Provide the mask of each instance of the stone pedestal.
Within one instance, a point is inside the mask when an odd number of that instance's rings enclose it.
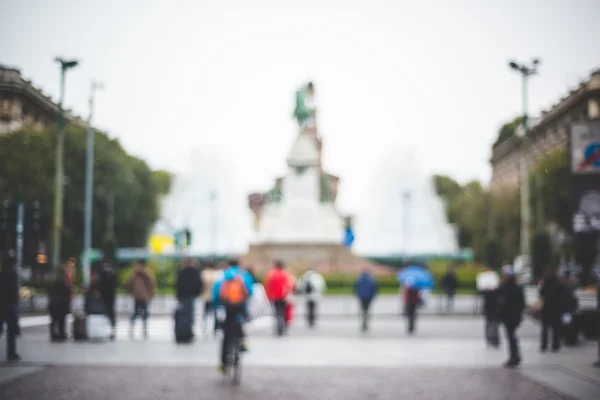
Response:
[[[333,203],[320,201],[320,166],[319,154],[315,137],[305,132],[301,132],[296,139],[287,158],[288,172],[282,181],[282,197],[280,201],[265,205],[261,217],[259,229],[254,242],[258,244],[305,245],[316,244],[334,247],[343,243],[344,231],[343,220],[336,210]]]
[[[241,261],[243,265],[252,265],[257,273],[264,273],[271,268],[276,260],[283,260],[294,273],[300,273],[309,269],[313,269],[326,274],[333,273],[356,274],[365,268],[378,275],[390,275],[390,268],[373,264],[351,253],[351,251],[338,244],[302,243],[263,243],[250,246],[248,254],[242,257]]]

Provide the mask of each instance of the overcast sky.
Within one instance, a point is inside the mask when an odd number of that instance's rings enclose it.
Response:
[[[90,81],[94,78],[103,81],[107,88],[98,94],[95,124],[120,139],[127,150],[147,160],[153,168],[163,168],[180,173],[187,170],[191,151],[197,148],[199,155],[216,151],[231,162],[244,190],[266,189],[277,175],[285,172],[285,155],[297,131],[291,116],[295,89],[310,79],[315,82],[320,113],[319,126],[325,141],[325,167],[342,177],[341,208],[354,212],[362,202],[364,185],[372,178],[379,153],[395,148],[399,158],[408,147],[416,150],[426,171],[447,174],[459,180],[479,179],[488,182],[490,147],[501,123],[521,112],[520,79],[506,67],[509,59],[542,58],[541,74],[530,81],[530,109],[535,113],[553,104],[594,69],[600,67],[600,2],[593,0],[553,0],[391,1],[260,0],[214,1],[0,0],[0,63],[21,69],[24,76],[57,99],[60,72],[52,59],[58,55],[80,59],[82,65],[68,74],[66,105],[86,118]]]

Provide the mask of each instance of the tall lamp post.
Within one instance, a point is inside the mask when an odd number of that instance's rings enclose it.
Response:
[[[93,189],[94,141],[95,132],[92,126],[92,121],[94,106],[94,99],[95,91],[104,87],[100,82],[93,81],[91,85],[91,91],[90,95],[87,140],[86,174],[85,187],[85,206],[84,245],[83,274],[84,287],[88,287],[90,280],[90,271],[91,263],[90,256],[92,233],[92,217],[93,213],[92,209]]]
[[[56,156],[55,179],[54,219],[53,230],[52,268],[55,270],[59,267],[60,261],[61,240],[63,217],[63,207],[64,173],[63,169],[64,137],[65,120],[63,102],[64,104],[65,86],[65,81],[66,71],[77,66],[79,61],[73,60],[66,60],[56,56],[55,61],[60,64],[61,72],[60,90],[59,113]]]
[[[538,67],[540,63],[540,59],[533,59],[530,65],[520,64],[514,61],[509,62],[510,68],[520,73],[522,80],[522,96],[523,118],[523,142],[520,165],[521,173],[521,229],[520,242],[521,255],[529,255],[529,241],[531,220],[529,186],[529,162],[528,158],[529,148],[529,138],[528,136],[529,130],[527,104],[527,88],[528,78],[538,72]]]
[[[212,203],[212,219],[211,224],[213,240],[213,260],[216,264],[217,251],[218,243],[218,221],[217,198],[217,189],[212,189],[209,194],[209,198]]]

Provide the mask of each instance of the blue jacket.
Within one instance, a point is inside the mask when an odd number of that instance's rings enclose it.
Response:
[[[250,296],[253,294],[253,289],[254,281],[251,275],[246,271],[242,270],[237,266],[231,266],[225,270],[222,278],[215,282],[213,289],[213,304],[217,305],[219,300],[219,294],[222,283],[225,280],[233,280],[236,276],[241,276],[244,282]]]
[[[374,278],[370,273],[366,272],[362,272],[355,283],[354,289],[357,296],[362,300],[371,301],[375,296],[377,292],[377,286],[376,282]]]

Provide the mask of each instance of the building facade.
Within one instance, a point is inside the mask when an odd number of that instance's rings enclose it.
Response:
[[[530,126],[528,136],[530,142],[529,159],[532,164],[541,156],[557,148],[563,148],[567,146],[568,134],[571,122],[600,119],[600,69],[591,74],[590,80],[581,83],[578,88],[571,91],[568,96],[564,97],[549,110],[542,111],[541,116],[535,119],[530,119]],[[520,184],[521,178],[520,167],[523,149],[523,136],[518,134],[493,147],[491,160],[492,170],[492,176],[490,184],[491,189],[495,191],[506,190],[517,190]]]
[[[32,129],[42,130],[57,123],[59,114],[59,106],[47,95],[32,85],[30,81],[23,78],[19,70],[0,65],[0,134],[4,134],[18,130],[25,127]],[[72,123],[82,123],[84,122],[73,116],[69,110],[65,110],[65,116],[66,120]]]

